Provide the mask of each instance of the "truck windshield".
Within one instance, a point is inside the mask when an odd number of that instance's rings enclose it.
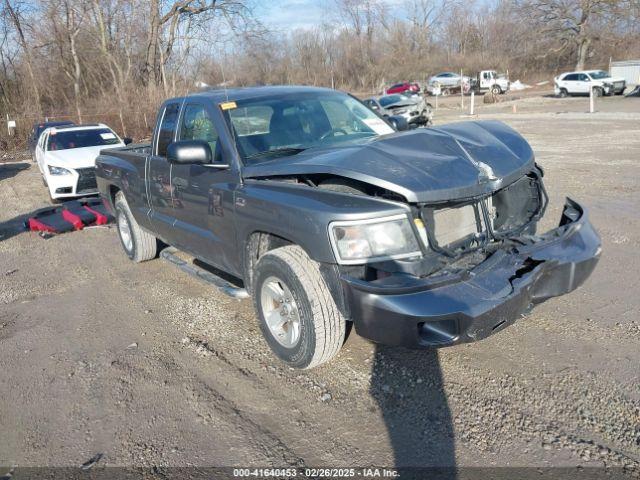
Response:
[[[234,105],[223,110],[235,136],[238,149],[245,162],[251,164],[297,154],[309,148],[320,146],[327,146],[364,139],[394,132],[388,124],[361,103],[346,94],[331,92],[302,92],[304,93],[285,94],[228,103],[224,106]]]
[[[88,129],[68,131],[52,131],[48,137],[47,148],[48,151],[64,150],[87,147],[113,145],[121,142],[114,132],[107,128],[98,128],[96,129]]]

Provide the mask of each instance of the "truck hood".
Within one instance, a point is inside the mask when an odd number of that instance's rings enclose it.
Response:
[[[502,188],[534,168],[534,155],[528,143],[515,131],[503,123],[496,121],[464,122],[446,125],[439,128],[419,129],[378,137],[365,143],[341,145],[328,148],[311,148],[299,154],[245,167],[243,177],[249,179],[262,179],[310,174],[324,174],[352,179],[370,184],[398,193],[412,203],[441,202],[467,198],[489,193]]]
[[[103,145],[101,146],[96,146],[63,150],[51,151],[47,151],[45,157],[47,164],[75,169],[80,168],[95,167],[95,161],[101,150],[108,148],[114,148],[124,146],[124,144],[114,144],[107,147]]]

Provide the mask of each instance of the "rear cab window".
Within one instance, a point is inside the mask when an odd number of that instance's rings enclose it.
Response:
[[[179,114],[180,106],[178,102],[174,102],[166,105],[162,113],[156,141],[156,155],[165,157],[167,152],[168,145],[173,142]]]

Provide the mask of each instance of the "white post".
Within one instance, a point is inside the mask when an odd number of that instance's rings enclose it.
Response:
[[[470,108],[470,115],[473,116],[474,114],[474,92],[472,91],[471,90]]]
[[[435,95],[435,109],[437,112],[438,108],[438,99],[439,95]]]
[[[463,91],[464,89],[463,72],[461,69],[460,76],[460,82],[461,102],[461,108],[463,111],[464,107],[464,93]]]
[[[593,88],[590,88],[590,113],[594,113],[594,99]]]

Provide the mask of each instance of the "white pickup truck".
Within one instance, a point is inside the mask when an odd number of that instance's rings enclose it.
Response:
[[[506,76],[500,75],[495,71],[491,70],[487,70],[477,73],[476,77],[472,79],[472,89],[476,92],[490,92],[495,95],[506,93],[510,88],[510,82]]]

